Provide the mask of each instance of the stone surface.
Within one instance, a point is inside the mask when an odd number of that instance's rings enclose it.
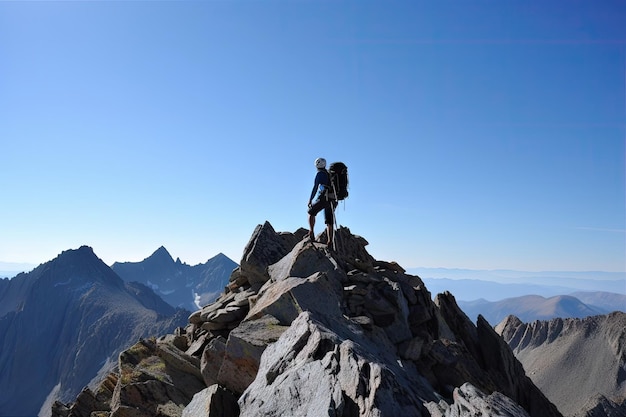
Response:
[[[249,386],[256,376],[259,366],[261,356],[267,346],[277,340],[287,327],[281,326],[278,320],[271,316],[267,315],[257,319],[243,322],[230,333],[225,349],[225,354],[220,369],[217,381],[220,385],[227,388],[235,393],[240,394]]]
[[[356,341],[347,338],[336,333],[339,328],[348,333],[347,324],[333,323],[332,330],[311,317],[313,313],[303,312],[277,342],[269,346],[263,356],[257,377],[240,398],[241,416],[276,416],[280,415],[301,416],[352,415],[393,415],[412,416],[421,415],[422,406],[420,398],[430,395],[427,391],[419,392],[422,385],[418,379],[412,380],[392,358],[363,337]]]
[[[188,356],[173,345],[165,344],[157,344],[156,341],[146,339],[141,341],[120,355],[119,364],[120,373],[111,402],[111,417],[142,416],[166,415],[172,417],[180,416],[185,405],[189,403],[194,394],[203,389],[204,385],[200,371],[200,361],[196,358]]]
[[[212,339],[205,348],[202,356],[201,365],[201,372],[204,382],[208,387],[217,383],[220,369],[221,368],[226,350],[226,338],[219,336]]]
[[[261,225],[257,226],[250,240],[244,250],[244,254],[240,263],[240,269],[241,275],[245,276],[250,286],[255,287],[259,287],[269,279],[269,275],[267,271],[268,266],[277,262],[290,252],[295,239],[291,239],[288,235],[277,233],[268,221]]]
[[[520,406],[507,397],[496,391],[490,395],[485,394],[469,383],[465,383],[461,387],[455,388],[453,395],[454,402],[450,405],[444,401],[437,403],[427,403],[426,406],[432,417],[480,417],[487,416],[510,417],[529,417],[529,414]]]
[[[231,393],[225,389],[217,385],[213,385],[195,394],[192,400],[182,412],[182,417],[204,417],[208,416],[223,417],[235,417],[239,416],[239,408],[237,402],[237,398]]]

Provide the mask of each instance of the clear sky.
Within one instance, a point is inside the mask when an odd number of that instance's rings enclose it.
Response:
[[[347,163],[350,175],[350,198],[338,208],[338,222],[370,241],[369,252],[379,260],[396,260],[405,267],[544,270],[625,271],[626,5],[621,1],[355,1],[0,1],[0,261],[38,263],[48,261],[64,250],[87,244],[107,263],[142,260],[162,245],[184,262],[197,265],[222,251],[237,262],[256,225],[268,220],[280,232],[307,226],[306,205],[315,173],[313,161],[318,156]],[[316,232],[324,225],[320,214]]]

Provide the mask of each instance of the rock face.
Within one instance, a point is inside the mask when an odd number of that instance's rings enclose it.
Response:
[[[138,338],[172,331],[177,327],[186,323],[186,316],[161,300],[148,288],[139,284],[128,285],[94,254],[91,248],[84,246],[76,250],[65,251],[53,260],[41,265],[28,274],[21,274],[7,282],[0,296],[0,415],[37,415],[42,408],[41,416],[50,415],[50,405],[45,406],[46,401],[73,399],[100,372],[109,372],[121,351],[136,342]],[[85,397],[85,402],[98,403],[95,399]]]
[[[194,311],[201,305],[205,305],[215,300],[224,289],[227,284],[231,273],[237,264],[221,253],[210,259],[206,263],[193,266],[182,263],[179,258],[175,261],[164,247],[160,247],[149,257],[140,262],[116,262],[111,267],[121,278],[128,282],[139,282],[149,287],[171,306],[185,309],[189,311]]]
[[[257,227],[245,250],[240,266],[232,273],[227,290],[217,300],[192,314],[186,327],[150,343],[170,354],[156,353],[154,357],[120,354],[118,367],[121,371],[107,377],[108,388],[99,390],[111,396],[108,401],[92,401],[98,394],[91,393],[73,404],[55,404],[55,416],[82,416],[90,403],[92,416],[148,416],[159,415],[192,417],[209,416],[430,416],[482,415],[525,416],[561,416],[557,410],[525,375],[522,367],[501,337],[481,318],[476,327],[462,312],[450,293],[439,294],[434,302],[419,277],[407,274],[398,264],[374,260],[366,250],[367,241],[342,227],[337,232],[336,251],[329,252],[325,245],[308,242],[304,228],[292,233],[277,233],[268,222]],[[169,374],[170,369],[185,369],[190,375],[184,394],[173,392],[179,386]],[[122,392],[131,385],[143,386],[144,390],[135,389],[132,396],[123,397]],[[117,381],[114,389],[110,390],[111,381]],[[177,355],[176,365],[169,363]]]
[[[559,409],[565,416],[626,416],[626,313],[615,312],[607,315],[595,316],[579,319],[556,319],[524,323],[515,316],[509,316],[496,326],[496,330],[509,345],[534,382]]]

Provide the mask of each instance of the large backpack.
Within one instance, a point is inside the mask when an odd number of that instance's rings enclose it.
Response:
[[[344,163],[340,162],[335,162],[330,164],[328,171],[330,175],[331,189],[331,195],[335,194],[333,200],[344,200],[348,195],[348,171],[347,167]]]

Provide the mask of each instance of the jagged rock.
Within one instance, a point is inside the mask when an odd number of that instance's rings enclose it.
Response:
[[[191,343],[185,353],[190,356],[199,356],[203,351],[208,342],[213,336],[210,332],[203,332],[196,335],[195,340],[191,335],[192,339]],[[189,332],[192,334],[193,336],[193,332]]]
[[[85,387],[76,398],[76,402],[70,407],[56,400],[52,407],[52,417],[90,417],[93,410],[110,411],[110,397],[102,401],[96,397],[96,396],[89,388]]]
[[[370,272],[374,271],[374,265],[376,261],[367,251],[365,247],[369,244],[367,240],[360,236],[353,235],[347,227],[340,226],[335,232],[336,252],[333,257],[344,271],[348,271],[355,269],[364,272]],[[318,240],[326,241],[326,232],[323,232]]]
[[[86,386],[77,397],[75,402],[69,406],[57,401],[52,405],[52,417],[109,417],[111,409],[111,402],[116,385],[118,381],[118,375],[114,373],[110,373],[103,379],[95,393]]]
[[[550,416],[559,414],[557,407],[548,400],[541,390],[536,387],[526,375],[523,366],[515,357],[512,351],[508,349],[505,341],[497,334],[493,328],[483,317],[479,315],[477,325],[477,331],[479,342],[485,362],[485,368],[496,384],[498,390],[512,398],[533,416]],[[501,372],[508,369],[508,373]]]
[[[513,400],[534,417],[559,415],[558,410],[532,382],[525,374],[524,370],[502,338],[497,335],[489,323],[480,316],[475,327],[457,305],[453,295],[447,292],[436,296],[435,302],[441,315],[440,324],[444,324],[453,340],[446,339],[440,335],[440,339],[434,342],[429,354],[425,356],[436,363],[448,363],[445,368],[435,366],[430,368],[439,384],[458,387],[467,381],[486,392],[499,391]]]
[[[415,361],[420,358],[425,344],[425,340],[419,336],[408,341],[403,342],[399,346],[399,354],[401,358]]]
[[[224,357],[226,349],[226,338],[219,336],[212,339],[205,348],[202,356],[201,365],[201,372],[204,382],[208,387],[217,383],[219,373]]]
[[[316,273],[306,279],[294,277],[287,278],[277,282],[266,285],[260,290],[258,299],[246,318],[248,320],[260,317],[268,314],[278,319],[282,325],[288,325],[303,311],[316,311],[335,316],[341,314],[340,301],[337,297],[330,297],[320,296],[320,294],[334,294],[341,291],[340,284],[323,273]]]
[[[312,317],[312,313],[303,311],[276,343],[268,346],[261,359],[261,366],[256,378],[240,398],[239,403],[242,417],[250,417],[286,415],[295,416],[360,415],[419,416],[423,410],[422,399],[432,397],[432,393],[423,388],[426,382],[417,377],[413,380],[402,369],[385,350],[384,346],[376,347],[373,341],[347,330],[347,323],[334,323],[328,327]],[[347,331],[353,339],[341,335],[337,332]]]
[[[69,406],[59,401],[55,401],[52,405],[51,412],[51,416],[54,417],[69,417],[70,410]]]
[[[246,311],[249,306],[249,297],[257,292],[248,289],[246,290],[230,292],[222,295],[212,304],[208,305],[192,314],[189,318],[190,324],[201,324],[214,321],[224,323],[240,320],[246,315],[240,316],[239,311]]]
[[[308,240],[304,240],[295,245],[293,249],[275,264],[269,265],[268,272],[273,281],[280,281],[289,277],[296,277],[305,278],[315,273],[324,273],[340,281],[344,278],[340,272],[338,266],[335,260],[326,256],[318,246],[320,244],[311,244]],[[315,248],[319,250],[309,250]]]
[[[245,390],[256,377],[262,353],[269,344],[275,342],[288,327],[281,326],[278,320],[271,316],[267,315],[258,319],[244,322],[230,333],[225,349],[225,353],[218,376],[218,383],[235,393],[240,394]]]
[[[163,336],[159,338],[159,343],[169,344],[173,345],[180,350],[185,351],[189,348],[188,344],[188,340],[186,336],[173,334],[169,334]]]
[[[529,415],[522,407],[518,405],[509,398],[498,392],[497,391],[488,396],[468,382],[459,387],[454,389],[453,396],[454,401],[451,405],[443,401],[436,403],[433,402],[425,404],[432,417],[478,417],[487,416],[510,417],[529,417]]]
[[[263,225],[258,225],[246,247],[240,265],[240,272],[242,276],[246,277],[248,284],[254,288],[258,288],[270,278],[267,272],[267,267],[277,262],[290,252],[295,239],[291,239],[288,234],[280,234],[276,232],[269,222],[266,221]]]
[[[190,402],[194,394],[205,388],[200,371],[200,361],[178,350],[175,346],[150,340],[142,340],[120,355],[119,364],[120,374],[111,403],[111,417],[135,417],[160,415],[172,417],[180,417],[184,406]]]
[[[223,330],[224,329],[230,330],[236,327],[247,314],[250,307],[250,297],[257,293],[250,289],[245,290],[238,288],[237,290],[223,294],[212,304],[206,306],[190,315],[189,320],[190,324],[198,325],[202,329],[209,331]]]
[[[182,412],[182,417],[205,417],[209,416],[226,417],[235,417],[239,416],[239,408],[237,402],[237,398],[231,393],[218,385],[213,385],[205,389],[194,395],[193,399]]]
[[[452,341],[462,340],[471,353],[473,357],[478,358],[481,356],[478,342],[477,330],[475,326],[458,306],[453,295],[449,292],[445,292],[437,295],[434,301],[437,306],[443,320],[450,329],[453,336],[449,336]]]

